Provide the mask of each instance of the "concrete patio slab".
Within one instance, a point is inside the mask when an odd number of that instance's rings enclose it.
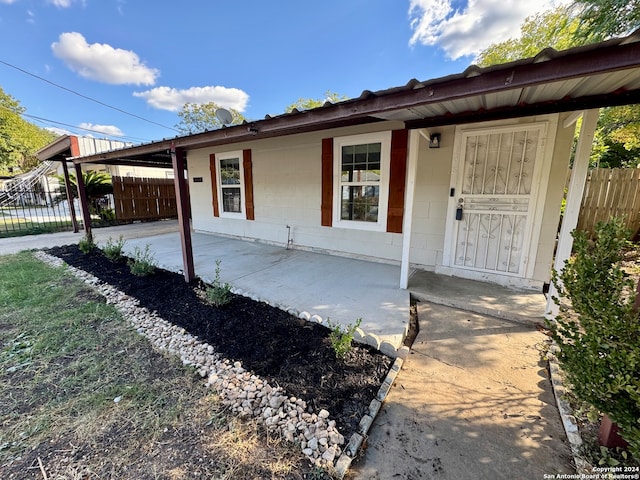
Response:
[[[416,299],[423,301],[452,307],[526,324],[540,324],[544,322],[544,315],[547,301],[545,295],[541,291],[520,290],[480,281],[442,275],[427,271],[415,270],[409,280],[408,288]]]
[[[210,282],[215,278],[216,260],[220,260],[221,279],[246,295],[257,298],[284,309],[317,316],[345,326],[355,323],[358,318],[362,318],[361,328],[365,334],[374,334],[383,342],[388,342],[396,349],[400,347],[408,327],[409,319],[410,293],[399,288],[399,266],[390,265],[298,250],[288,250],[283,247],[203,233],[192,233],[195,272],[203,280]],[[170,233],[151,237],[130,239],[124,249],[131,254],[136,247],[143,248],[148,244],[160,266],[173,271],[181,271],[183,267],[178,233]]]

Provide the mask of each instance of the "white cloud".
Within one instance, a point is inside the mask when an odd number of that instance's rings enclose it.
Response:
[[[19,0],[0,0],[0,4],[5,4],[9,5],[17,2]]]
[[[45,130],[47,130],[57,135],[73,135],[73,133],[68,130],[62,128],[56,127],[46,127]]]
[[[123,136],[124,134],[118,127],[111,125],[104,125],[94,124],[85,122],[78,125],[79,128],[89,130],[95,133],[100,133],[111,136]]]
[[[83,77],[109,84],[122,84],[153,85],[160,72],[156,69],[150,68],[143,64],[137,54],[129,50],[115,48],[107,44],[88,44],[83,35],[77,32],[61,33],[58,42],[54,42],[51,47],[55,56],[61,59],[71,69]]]
[[[245,110],[249,97],[248,93],[236,88],[230,88],[218,86],[192,87],[188,89],[179,90],[174,88],[164,86],[141,92],[134,92],[134,96],[144,98],[149,105],[158,109],[172,111],[179,111],[185,103],[190,103],[201,104],[213,102],[222,107],[235,109],[241,112]]]
[[[569,0],[543,0],[533,1],[511,0],[468,0],[467,6],[462,9],[454,9],[450,0],[410,0],[409,14],[412,28],[414,32],[410,40],[410,44],[436,45],[442,48],[448,57],[454,60],[464,56],[476,55],[492,44],[500,42],[519,35],[521,26],[525,18],[534,14],[551,9],[562,3],[567,3]]]
[[[52,4],[57,7],[60,8],[67,8],[71,6],[72,0],[48,0],[48,3]]]

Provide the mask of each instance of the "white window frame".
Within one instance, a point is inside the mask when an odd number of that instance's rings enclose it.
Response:
[[[334,138],[333,161],[333,227],[374,231],[386,231],[387,223],[390,160],[391,150],[391,131],[353,135]],[[378,217],[376,222],[371,222],[341,219],[342,165],[342,147],[366,144],[381,143],[381,160],[380,171],[379,194]]]
[[[215,155],[215,163],[217,183],[216,188],[216,194],[218,198],[219,214],[220,218],[227,218],[246,219],[245,202],[246,204],[243,158],[243,151],[232,151],[216,154]],[[223,192],[223,188],[228,187],[222,185],[222,178],[220,164],[222,160],[235,159],[236,157],[239,161],[240,181],[240,212],[228,212],[224,211]],[[238,188],[235,186],[227,186],[230,188]]]

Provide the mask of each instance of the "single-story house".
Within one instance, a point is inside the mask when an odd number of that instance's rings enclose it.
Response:
[[[424,81],[411,80],[406,85],[377,92],[364,91],[360,97],[220,129],[72,159],[77,170],[88,164],[173,165],[181,212],[180,221],[187,281],[193,276],[188,210],[192,211],[191,229],[341,255],[401,264],[400,288],[406,288],[411,269],[422,269],[522,288],[541,288],[550,278],[552,263],[566,259],[571,249],[570,230],[575,226],[599,107],[640,103],[640,31],[627,37],[563,51],[544,50],[535,57],[485,68],[472,66],[460,74]],[[558,239],[561,207],[578,118],[582,117],[562,230]]]

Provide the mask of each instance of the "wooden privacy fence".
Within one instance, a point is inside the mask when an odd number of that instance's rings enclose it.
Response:
[[[581,205],[577,229],[593,234],[596,223],[603,221],[607,221],[613,217],[625,217],[626,226],[632,233],[632,238],[637,237],[640,227],[640,168],[625,168],[611,169],[601,168],[591,170],[588,176]]]
[[[116,221],[125,223],[140,220],[155,220],[178,217],[174,181],[170,179],[126,177],[112,176]]]

